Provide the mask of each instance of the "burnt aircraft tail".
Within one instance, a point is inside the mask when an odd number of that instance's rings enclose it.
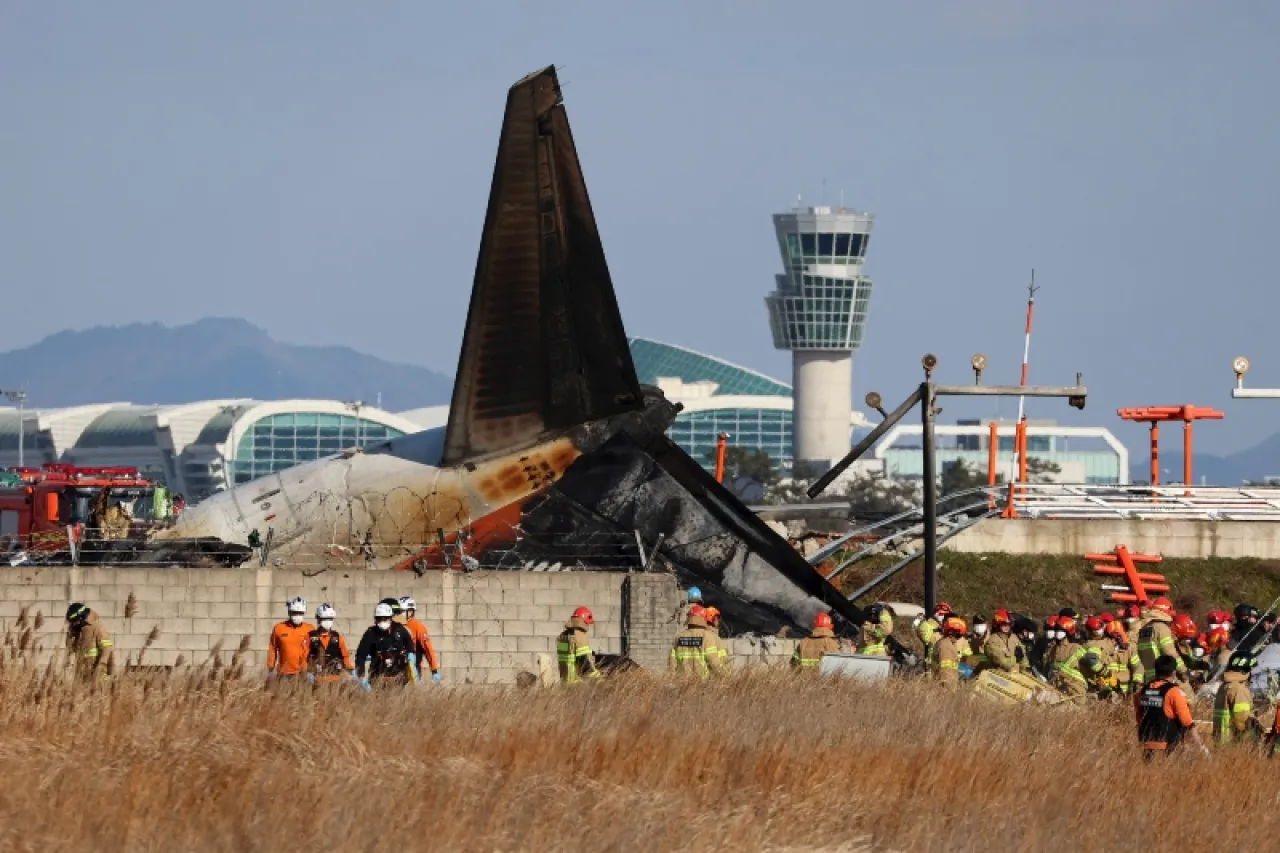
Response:
[[[554,67],[548,67],[517,82],[509,91],[445,439],[443,462],[447,466],[529,444],[543,437],[583,423],[641,408],[642,398]]]

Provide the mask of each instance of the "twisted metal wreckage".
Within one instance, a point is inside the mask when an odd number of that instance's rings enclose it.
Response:
[[[270,532],[271,563],[289,564],[292,555],[325,553],[339,565],[404,568],[443,567],[445,556],[465,536],[465,553],[489,567],[486,554],[502,551],[504,566],[545,559],[576,543],[594,543],[582,568],[617,567],[620,555],[606,553],[639,542],[722,610],[726,630],[768,633],[810,625],[816,612],[828,610],[856,625],[862,614],[783,540],[665,435],[680,409],[655,388],[639,386],[554,68],[548,67],[515,83],[508,95],[448,425],[281,471],[210,498],[185,512],[173,527],[155,533],[135,558],[179,560],[187,543],[219,541],[239,555],[254,531]]]

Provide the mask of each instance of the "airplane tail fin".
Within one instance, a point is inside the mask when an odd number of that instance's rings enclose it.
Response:
[[[443,464],[450,465],[513,449],[572,426],[642,408],[642,397],[554,67],[545,68],[517,82],[509,91],[445,439]]]

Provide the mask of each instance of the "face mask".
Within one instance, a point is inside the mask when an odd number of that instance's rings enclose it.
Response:
[[[974,634],[980,637],[985,635],[987,631],[987,626],[984,624],[979,624],[974,627]]]
[[[378,628],[384,631],[389,631],[391,626],[391,620],[378,620],[376,624]]]
[[[327,630],[332,629],[333,624],[333,620],[330,619],[320,620],[319,625],[322,629]]]
[[[296,613],[291,613],[289,616],[289,622],[296,626],[301,625],[303,621],[303,615]]]
[[[920,624],[924,621],[924,616],[918,616],[913,619],[912,624],[913,628],[918,628]]]
[[[1060,640],[1065,640],[1067,635],[1065,631],[1061,630],[1056,630],[1055,635],[1056,639]]]

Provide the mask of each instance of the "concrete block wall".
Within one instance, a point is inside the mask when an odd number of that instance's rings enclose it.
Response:
[[[1205,559],[1210,557],[1280,559],[1280,523],[1264,521],[1220,521],[1153,519],[1006,519],[992,518],[980,522],[949,541],[944,547],[950,550],[965,552],[1023,554],[1082,554],[1111,551],[1119,543],[1136,553],[1154,553],[1173,558]]]
[[[311,578],[298,571],[47,568],[16,567],[0,574],[0,631],[12,629],[22,608],[27,607],[29,624],[40,612],[45,621],[36,638],[44,660],[63,645],[64,617],[68,602],[81,600],[100,613],[115,642],[119,667],[127,656],[136,656],[154,627],[159,636],[146,652],[144,663],[170,665],[181,655],[189,663],[202,663],[219,643],[227,661],[244,636],[251,638],[246,666],[263,671],[270,628],[285,617],[285,603],[294,596],[305,597],[311,612],[324,601],[338,609],[337,627],[353,647],[371,620],[375,602],[389,596],[412,595],[440,653],[444,678],[451,683],[512,683],[520,671],[538,672],[538,654],[554,654],[555,638],[574,608],[585,604],[594,612],[593,646],[605,654],[622,651],[622,590],[625,574],[504,572],[430,573],[420,578],[408,573],[329,571]],[[136,600],[136,614],[124,617],[130,594]]]
[[[681,628],[679,619],[683,597],[673,575],[664,573],[629,574],[626,587],[627,615],[627,643],[625,651],[635,661],[645,668],[660,669],[667,666],[674,636]]]

